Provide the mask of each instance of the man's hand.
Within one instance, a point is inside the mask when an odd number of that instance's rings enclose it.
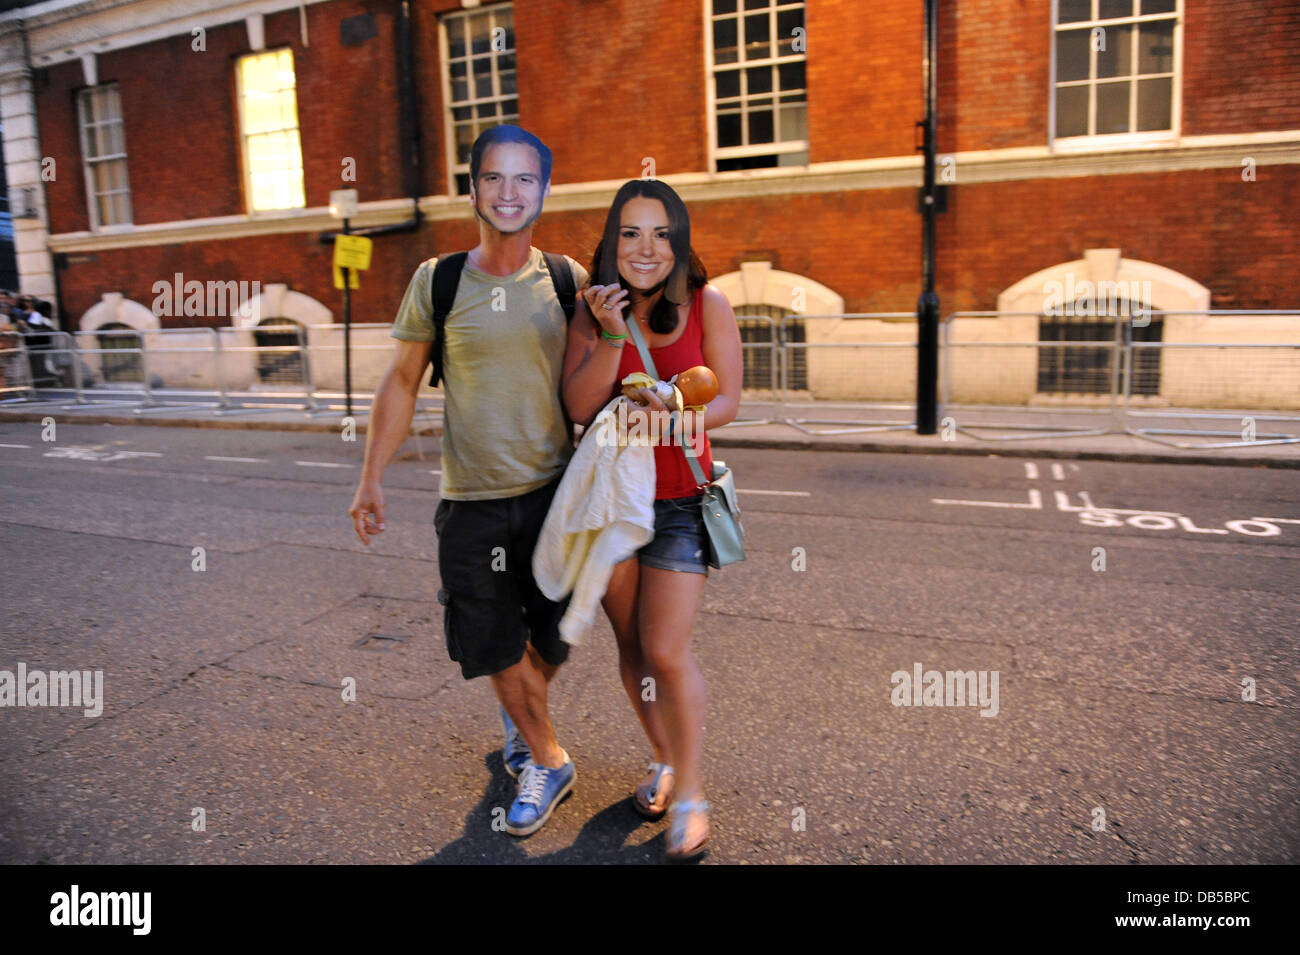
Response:
[[[348,513],[354,521],[354,527],[362,543],[368,546],[370,542],[370,535],[378,535],[384,531],[384,496],[379,482],[363,480],[359,485]]]

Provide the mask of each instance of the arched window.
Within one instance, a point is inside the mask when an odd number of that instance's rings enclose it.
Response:
[[[1008,322],[1008,333],[1014,340],[1072,343],[1037,347],[1037,393],[1050,395],[1109,394],[1114,380],[1121,394],[1156,396],[1162,391],[1161,348],[1141,348],[1141,344],[1162,342],[1172,327],[1185,327],[1193,314],[1210,308],[1210,290],[1189,277],[1154,263],[1123,257],[1119,248],[1086,249],[1082,258],[1045,268],[1022,279],[999,294],[996,309]],[[1126,368],[1121,356],[1131,350],[1131,367]],[[1119,349],[1108,346],[1118,341]]]
[[[1146,303],[1125,298],[1100,302],[1075,302],[1056,313],[1046,313],[1039,318],[1039,342],[1076,342],[1081,344],[1038,348],[1038,376],[1037,391],[1041,394],[1109,394],[1116,379],[1120,394],[1155,395],[1160,391],[1160,349],[1138,349],[1134,351],[1130,369],[1123,360],[1123,347],[1134,342],[1161,342],[1163,332],[1163,318]],[[1124,380],[1127,373],[1132,375],[1131,385]]]
[[[772,388],[773,369],[770,363],[774,358],[773,349],[761,346],[773,340],[775,327],[783,329],[784,341],[799,343],[807,340],[806,326],[800,315],[832,316],[844,314],[843,298],[824,285],[808,277],[771,268],[771,262],[742,262],[740,270],[715,277],[711,281],[727,298],[737,316],[743,347],[744,369],[743,387],[747,390],[763,390]],[[787,382],[790,390],[799,391],[808,389],[807,350],[791,348]]]
[[[252,332],[258,350],[256,367],[259,380],[264,383],[303,384],[307,379],[302,353],[306,342],[304,326],[292,319],[283,317],[274,317],[261,320]]]
[[[116,352],[106,351],[113,349],[138,349],[142,347],[140,335],[128,325],[118,322],[112,322],[100,326],[99,331],[114,333],[96,335],[95,348],[107,350],[100,355],[104,382],[117,382],[140,383],[143,379],[143,363],[139,351],[126,351]]]

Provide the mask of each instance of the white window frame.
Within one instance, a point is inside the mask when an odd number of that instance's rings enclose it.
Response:
[[[468,50],[465,60],[468,100],[453,102],[451,96],[451,67],[448,23],[475,17],[487,16],[493,18],[489,31],[495,25],[495,17],[502,12],[508,12],[514,29],[514,3],[502,3],[484,7],[476,7],[445,13],[438,17],[440,75],[442,91],[446,179],[446,194],[453,197],[462,196],[457,187],[457,176],[470,174],[470,164],[457,162],[456,122],[453,117],[453,108],[468,107],[475,111],[479,105],[490,103],[499,104],[511,99],[515,100],[516,112],[497,114],[494,125],[504,123],[518,123],[519,115],[518,53],[516,45],[500,51],[490,50],[490,72],[493,90],[500,90],[499,57],[506,55],[515,55],[516,88],[513,94],[496,93],[487,97],[473,96],[472,50]]]
[[[90,226],[92,231],[126,230],[133,227],[133,212],[125,138],[124,119],[122,114],[119,85],[115,83],[95,85],[78,91],[77,100],[78,126]],[[118,154],[98,155],[92,157],[88,133],[90,129],[114,124],[121,127],[121,139],[124,151]],[[120,161],[125,189],[97,192],[94,174],[95,165]],[[104,223],[99,220],[99,197],[113,194],[125,196],[127,216],[124,222]],[[96,93],[111,93],[116,109],[116,116],[105,121],[90,122],[88,118],[88,99]]]
[[[781,140],[768,143],[719,148],[717,140],[717,110],[716,81],[717,65],[714,61],[713,34],[713,0],[702,0],[702,12],[704,40],[707,144],[708,169],[711,173],[718,174],[718,160],[789,153],[809,152],[809,140]],[[736,64],[724,64],[723,71],[741,71],[752,66],[770,66],[799,61],[804,63],[805,72],[804,103],[806,124],[809,107],[807,79],[808,58],[806,50],[799,54],[771,57],[753,61],[738,59]],[[805,41],[806,37],[808,0],[774,0],[769,8],[771,19],[771,37],[777,38],[776,19],[777,8],[800,6],[804,9]],[[743,47],[744,0],[737,0],[738,12],[738,49]],[[780,91],[774,88],[771,95],[773,100],[774,129],[779,125]],[[752,97],[742,92],[740,101],[742,105]],[[807,168],[807,162],[802,166],[774,167],[789,169]],[[756,170],[728,170],[721,173],[752,172]]]
[[[1081,152],[1154,146],[1176,146],[1181,138],[1181,119],[1182,109],[1184,0],[1175,0],[1177,9],[1172,13],[1137,15],[1101,20],[1074,21],[1066,24],[1059,23],[1059,0],[1052,0],[1051,16],[1050,67],[1048,98],[1048,144],[1052,152]],[[1109,134],[1091,134],[1067,137],[1056,137],[1057,117],[1057,34],[1062,31],[1090,29],[1097,26],[1138,24],[1167,20],[1173,21],[1173,55],[1171,93],[1171,128],[1167,130],[1137,131]],[[1096,119],[1096,51],[1089,46],[1089,125],[1094,126]],[[1130,123],[1135,119],[1137,106],[1135,92],[1130,101]],[[1135,69],[1139,46],[1135,41],[1131,51]],[[1131,73],[1129,81],[1134,81],[1145,74]]]
[[[297,63],[291,48],[279,47],[249,52],[236,57],[234,61],[236,88],[238,131],[240,146],[244,198],[246,214],[252,217],[280,215],[287,211],[306,208],[305,160],[302,152],[301,123],[298,111],[297,82]],[[255,209],[252,175],[248,144],[251,137],[265,134],[268,130],[251,134],[246,131],[245,102],[241,64],[245,59],[283,52],[290,54],[294,76],[294,127],[283,127],[282,132],[292,131],[297,138],[303,198],[302,204],[283,206],[272,209]]]

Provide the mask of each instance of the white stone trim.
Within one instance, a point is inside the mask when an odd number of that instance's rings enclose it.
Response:
[[[764,305],[794,311],[795,289],[802,289],[805,306],[800,313],[820,316],[843,315],[845,299],[828,287],[808,277],[772,268],[769,261],[742,263],[740,270],[727,273],[710,279],[710,283],[725,295],[735,310],[742,310],[744,305]]]
[[[248,37],[248,43],[251,51],[258,52],[265,50],[266,45],[265,40],[264,17],[260,12],[246,17],[245,21]]]
[[[1104,282],[1126,283],[1126,287],[1150,288],[1151,296],[1148,305],[1160,311],[1196,311],[1210,308],[1211,290],[1185,275],[1154,263],[1121,257],[1120,249],[1094,249],[1085,251],[1084,258],[1051,266],[1023,278],[998,295],[997,312],[1038,315],[1044,310],[1048,283],[1058,282],[1063,286],[1076,285],[1085,280],[1098,287]]]
[[[194,28],[208,29],[286,10],[297,10],[304,4],[322,3],[326,0],[144,0],[56,0],[0,15],[0,34],[25,26],[28,33],[31,65],[40,68],[79,58],[84,54],[127,48],[180,35],[189,35]]]
[[[108,324],[122,324],[138,331],[157,330],[160,326],[160,320],[151,310],[139,302],[128,299],[121,292],[110,292],[101,294],[101,300],[86,311],[80,319],[79,328],[84,331],[92,331],[97,330]]]
[[[94,52],[87,52],[80,55],[80,59],[82,67],[84,84],[89,87],[98,86],[97,60]]]
[[[274,283],[263,286],[261,294],[242,305],[238,312],[238,319],[232,316],[232,326],[244,328],[257,327],[268,318],[288,318],[306,327],[318,324],[333,324],[333,312],[319,301],[303,293],[289,290],[287,284]]]
[[[332,231],[341,229],[342,222],[329,214],[328,205],[298,210],[288,210],[272,214],[236,215],[117,227],[113,231],[61,233],[50,237],[50,248],[57,252],[85,252],[185,242],[214,241],[265,235]],[[352,228],[360,228],[401,222],[411,216],[411,202],[408,198],[361,203],[358,216],[350,221]]]

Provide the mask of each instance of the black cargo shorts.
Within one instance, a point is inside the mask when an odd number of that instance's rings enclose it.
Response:
[[[569,647],[560,637],[558,626],[569,601],[551,602],[538,589],[532,573],[532,553],[559,481],[558,477],[545,486],[515,497],[478,501],[441,500],[434,517],[441,582],[438,599],[444,607],[444,631],[450,658],[460,664],[465,679],[497,673],[521,661],[530,640],[545,663],[560,665],[568,659]]]

